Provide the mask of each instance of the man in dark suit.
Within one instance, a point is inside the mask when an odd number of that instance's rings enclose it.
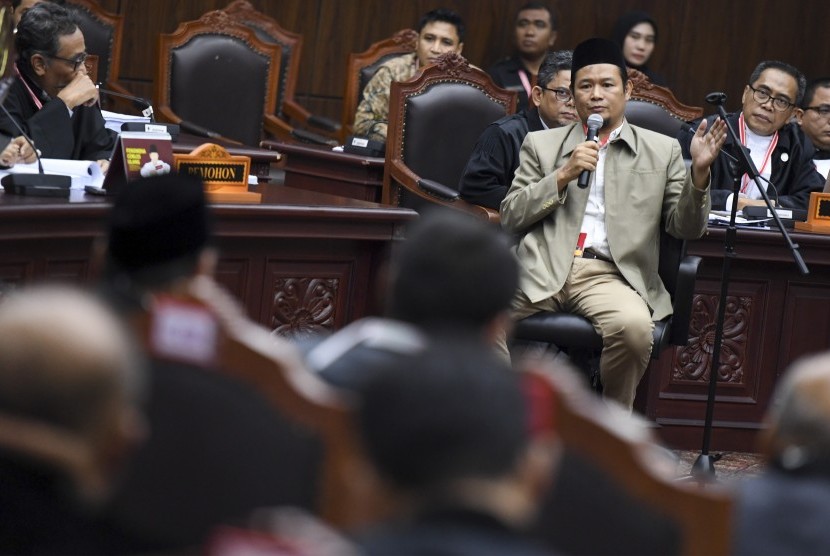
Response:
[[[115,131],[107,130],[98,104],[98,89],[88,75],[85,64],[86,52],[84,37],[72,13],[65,8],[51,2],[42,2],[27,10],[18,25],[15,42],[18,58],[16,65],[16,76],[5,104],[10,115],[26,132],[44,157],[96,161],[106,172],[116,137]],[[4,112],[0,117],[0,133],[10,137],[20,135],[14,124]]]
[[[558,33],[556,15],[552,8],[543,2],[531,1],[519,8],[514,22],[515,42],[515,54],[492,65],[487,71],[499,87],[518,92],[518,110],[529,109],[532,87],[537,85],[537,75],[548,51],[553,48]]]
[[[742,95],[742,111],[728,115],[729,122],[738,133],[743,145],[749,148],[751,157],[764,182],[774,184],[764,186],[771,199],[784,208],[806,209],[811,191],[821,190],[825,182],[812,163],[813,146],[798,125],[792,120],[804,94],[806,83],[804,76],[794,66],[778,61],[764,61],[756,66]],[[733,183],[729,157],[721,153],[711,168],[712,184],[711,196],[713,209],[730,209]],[[755,183],[745,173],[741,178],[738,209],[751,205],[763,205],[764,201]],[[689,159],[692,134],[682,130],[678,137],[685,159]],[[731,137],[728,137],[723,149],[728,152],[731,147]],[[710,125],[715,116],[707,118]]]
[[[830,175],[830,76],[812,80],[807,87],[800,108],[796,115],[798,124],[814,145],[815,149],[812,157],[818,171],[826,178]]]
[[[146,307],[156,307],[155,315],[172,315],[175,334],[153,334],[148,351],[151,378],[146,410],[150,435],[129,464],[109,509],[114,520],[143,540],[141,545],[121,548],[125,550],[174,551],[198,549],[217,525],[244,520],[255,508],[284,505],[314,509],[319,448],[316,437],[282,417],[257,390],[215,368],[215,363],[202,355],[216,349],[210,313],[177,312],[176,295],[208,287],[213,305],[224,315],[230,310],[245,318],[237,306],[228,307],[229,297],[212,281],[217,255],[212,246],[211,219],[201,179],[169,174],[136,180],[120,189],[113,205],[104,256],[103,290],[130,323]],[[274,337],[274,350],[292,348]]]
[[[0,554],[115,554],[125,534],[107,522],[103,509],[128,458],[145,434],[139,407],[144,384],[144,371],[130,338],[116,316],[90,294],[66,287],[40,286],[8,294],[0,303]]]
[[[497,210],[506,194],[519,163],[519,152],[525,137],[529,132],[563,126],[578,121],[570,89],[572,51],[549,52],[539,70],[537,83],[531,91],[532,107],[501,119],[489,125],[482,134],[474,148],[460,181],[459,190],[463,200]]]
[[[380,525],[361,538],[366,555],[423,554],[541,556],[548,553],[528,540],[524,532],[532,521],[553,474],[556,452],[552,439],[529,434],[529,413],[521,388],[521,374],[515,372],[493,352],[473,343],[451,341],[437,344],[374,376],[364,389],[358,417],[359,427],[376,481],[395,492],[400,503],[395,518]]]
[[[770,407],[762,433],[762,442],[769,466],[760,476],[745,481],[739,488],[735,508],[735,536],[734,553],[741,556],[755,556],[789,554],[830,554],[830,537],[827,533],[826,523],[830,517],[830,355],[825,353],[799,360],[787,370],[777,388],[775,400]]]

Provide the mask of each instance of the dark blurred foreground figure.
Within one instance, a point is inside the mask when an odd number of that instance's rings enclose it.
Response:
[[[117,319],[101,303],[89,295],[70,288],[40,287],[11,294],[0,303],[0,554],[111,554],[119,545],[110,542],[124,537],[102,518],[101,511],[124,464],[145,432],[137,404],[144,380],[128,335]]]
[[[150,430],[149,438],[133,459],[112,503],[111,513],[143,543],[126,549],[147,551],[198,550],[218,524],[242,522],[258,507],[290,505],[311,509],[315,497],[318,445],[302,431],[294,430],[253,387],[220,372],[212,360],[199,356],[215,347],[201,317],[191,323],[178,318],[175,328],[189,333],[156,339],[165,352],[150,350],[151,381],[146,412]],[[246,318],[233,301],[212,279],[217,257],[213,248],[211,218],[201,180],[173,174],[135,180],[121,189],[113,205],[105,253],[103,289],[127,320],[151,308],[157,314],[166,306],[176,315],[186,317],[191,313],[176,313],[177,301],[192,294],[209,300],[218,312],[235,311],[240,319]],[[274,349],[293,353],[291,346],[274,338]]]
[[[509,322],[509,305],[518,282],[518,267],[505,236],[498,230],[462,213],[438,209],[426,215],[411,228],[392,260],[387,298],[387,318],[366,318],[351,324],[318,344],[308,352],[306,362],[326,380],[337,386],[359,390],[375,370],[382,367],[395,368],[395,363],[426,348],[431,341],[449,334],[469,336],[486,348],[502,335]]]
[[[499,357],[476,342],[442,341],[391,369],[373,376],[364,389],[359,424],[370,463],[370,472],[397,503],[394,517],[361,538],[367,555],[476,555],[540,556],[547,553],[527,539],[524,531],[531,524],[552,477],[557,453],[551,438],[530,437],[528,409],[520,387],[521,374],[513,372]]]
[[[777,388],[777,394],[767,416],[762,445],[767,456],[768,468],[761,476],[748,480],[740,486],[736,513],[735,555],[830,554],[830,537],[826,528],[830,515],[830,354],[825,353],[799,360],[786,373]]]

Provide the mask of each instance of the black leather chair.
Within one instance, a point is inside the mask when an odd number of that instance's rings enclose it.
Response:
[[[633,88],[631,97],[626,104],[625,115],[629,123],[664,134],[673,138],[677,136],[683,124],[703,116],[703,108],[690,106],[681,103],[668,88],[651,83],[647,76],[638,70],[628,69],[628,76]]]
[[[383,193],[384,203],[420,210],[439,205],[465,211],[492,221],[498,221],[498,212],[462,201],[457,190],[457,185],[473,147],[486,126],[502,117],[515,111],[516,94],[497,87],[486,73],[471,66],[461,55],[450,53],[441,57],[437,63],[421,70],[412,81],[404,82],[393,82],[391,89]]]
[[[235,21],[221,10],[205,13],[199,20],[181,23],[174,33],[159,35],[159,65],[156,94],[159,115],[163,120],[180,124],[185,131],[208,137],[220,136],[247,145],[258,146],[264,136],[278,136],[281,132],[281,125],[275,115],[281,56],[279,46],[260,40],[249,27]]]
[[[688,333],[691,318],[695,281],[702,258],[685,254],[685,242],[662,231],[660,249],[659,274],[666,288],[672,297],[673,314],[665,319],[654,323],[652,359],[657,359],[670,345],[683,346],[688,343]],[[598,362],[603,345],[602,339],[589,320],[579,315],[563,312],[540,312],[518,321],[514,331],[514,344],[537,342],[554,345],[569,354],[573,362],[589,374],[593,386],[597,389],[601,387]]]
[[[233,0],[223,11],[233,19],[251,28],[262,41],[279,46],[281,53],[281,62],[276,102],[276,122],[280,124],[279,132],[282,137],[296,139],[306,142],[333,145],[337,144],[335,138],[340,136],[340,127],[338,123],[330,119],[311,113],[296,101],[294,97],[296,85],[299,78],[303,36],[286,30],[273,18],[256,10],[248,0]],[[315,129],[311,132],[308,127]]]

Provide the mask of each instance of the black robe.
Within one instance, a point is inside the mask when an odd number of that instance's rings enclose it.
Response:
[[[8,96],[4,104],[8,112],[30,137],[43,158],[83,160],[110,159],[117,136],[115,132],[106,128],[100,108],[96,105],[91,107],[79,106],[74,109],[71,117],[65,103],[58,98],[50,99],[47,94],[29,79],[18,75],[14,79]],[[21,135],[5,112],[0,112],[0,134],[12,137]],[[21,79],[26,79],[29,86],[42,102],[43,106],[40,110]]]

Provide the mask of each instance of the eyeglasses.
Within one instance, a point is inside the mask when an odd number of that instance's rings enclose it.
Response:
[[[752,90],[754,100],[762,105],[771,100],[772,100],[772,105],[775,110],[783,111],[795,106],[795,104],[786,100],[785,98],[773,97],[765,91],[756,89],[750,85],[747,86]]]
[[[572,96],[571,92],[567,89],[563,88],[556,88],[540,87],[543,89],[554,93],[556,99],[561,102],[567,102],[571,100]]]
[[[66,62],[73,65],[73,72],[77,71],[80,66],[85,63],[88,56],[88,53],[83,53],[72,59],[65,58],[44,53],[42,54],[45,56],[54,59]]]
[[[813,111],[822,119],[830,119],[830,105],[821,105],[819,106],[810,107],[806,107],[802,110],[809,111]]]

